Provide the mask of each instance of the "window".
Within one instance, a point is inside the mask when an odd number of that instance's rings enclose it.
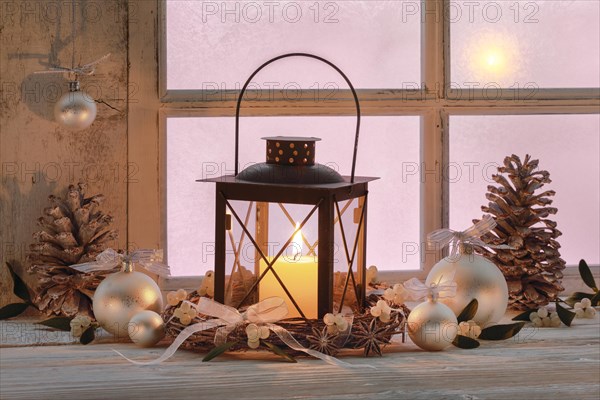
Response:
[[[141,1],[139,14],[151,23],[154,11],[159,14],[159,62],[146,57],[139,69],[140,82],[154,83],[143,66],[159,66],[159,99],[151,89],[139,87],[157,100],[131,106],[130,126],[138,121],[155,133],[133,136],[129,142],[144,143],[160,172],[154,172],[147,153],[130,146],[130,153],[141,162],[140,172],[156,176],[156,188],[164,197],[144,196],[143,187],[130,186],[130,204],[145,202],[162,214],[161,221],[139,229],[140,222],[130,215],[130,241],[150,236],[168,250],[168,259],[176,275],[200,274],[211,266],[210,254],[202,254],[197,242],[209,241],[213,231],[212,186],[193,182],[205,174],[232,170],[235,99],[242,83],[259,64],[276,55],[297,51],[315,53],[336,63],[357,87],[364,119],[356,174],[383,177],[372,186],[369,210],[368,261],[400,278],[423,277],[439,255],[425,252],[424,239],[428,232],[446,225],[459,230],[481,215],[480,206],[485,203],[486,174],[470,181],[466,172],[459,181],[447,174],[456,165],[500,163],[506,155],[531,153],[552,176],[564,257],[570,265],[584,257],[592,264],[599,264],[598,199],[600,74],[598,1],[452,1],[446,0],[358,1],[224,1],[168,1],[156,8]],[[258,137],[273,134],[301,133],[324,137],[318,162],[338,162],[342,173],[348,166],[350,151],[354,106],[347,86],[332,70],[311,60],[289,59],[265,68],[255,79],[242,109],[241,138],[245,161],[258,161],[264,151]],[[154,53],[140,38],[139,48],[133,48],[131,58]],[[157,128],[143,118],[149,108],[159,115]],[[577,200],[572,197],[584,173],[588,183]],[[580,230],[579,218],[588,218],[590,229]]]

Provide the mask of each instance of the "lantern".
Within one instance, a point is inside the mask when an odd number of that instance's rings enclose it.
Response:
[[[198,181],[216,183],[215,240],[215,300],[238,309],[272,296],[279,296],[286,300],[289,311],[288,317],[311,319],[320,318],[330,312],[342,312],[347,306],[354,311],[362,310],[365,304],[366,276],[366,243],[368,183],[378,178],[354,176],[360,125],[360,108],[356,91],[344,73],[332,63],[315,55],[303,53],[290,53],[271,59],[254,71],[242,88],[237,101],[235,141],[235,174]],[[313,58],[328,64],[342,76],[350,87],[355,101],[357,119],[351,175],[343,176],[329,167],[316,163],[316,143],[321,139],[313,137],[266,136],[266,162],[253,165],[238,173],[239,145],[239,119],[241,102],[247,86],[258,72],[271,63],[283,58],[299,56]]]

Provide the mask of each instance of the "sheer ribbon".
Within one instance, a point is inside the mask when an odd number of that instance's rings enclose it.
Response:
[[[454,274],[450,274],[452,275],[446,278],[442,277],[439,282],[430,284],[429,286],[423,283],[416,278],[412,278],[404,283],[404,287],[411,295],[414,300],[422,300],[426,298],[430,298],[436,300],[439,298],[447,298],[456,296],[457,285],[454,281]]]
[[[147,271],[162,276],[166,276],[170,275],[170,267],[163,263],[163,249],[140,249],[127,254],[122,254],[112,249],[107,249],[96,256],[96,261],[72,265],[70,267],[80,272],[85,273],[110,270],[120,265],[124,262],[132,264],[136,264],[142,267]]]
[[[456,231],[449,229],[439,229],[432,232],[427,235],[427,244],[429,248],[442,249],[447,246],[452,245],[451,256],[457,256],[460,244],[468,244],[485,247],[500,249],[512,249],[507,245],[493,245],[483,242],[480,237],[489,232],[497,225],[496,221],[489,215],[485,215],[480,221],[463,231]]]

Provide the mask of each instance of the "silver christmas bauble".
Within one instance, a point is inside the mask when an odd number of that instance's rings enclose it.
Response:
[[[460,254],[455,256],[445,258],[434,265],[426,280],[426,285],[438,282],[441,277],[450,277],[454,271],[454,280],[457,285],[456,295],[452,297],[442,298],[438,300],[448,306],[457,315],[467,306],[472,299],[478,299],[478,308],[473,320],[482,327],[491,322],[499,322],[506,310],[508,302],[508,290],[506,280],[497,266],[482,256],[475,254]]]
[[[163,301],[160,289],[153,279],[143,273],[134,271],[130,272],[121,271],[107,276],[98,286],[94,294],[93,303],[94,314],[101,327],[119,337],[128,337],[128,324],[132,317],[143,310],[150,310],[159,313],[163,311]]]
[[[453,311],[445,305],[437,301],[429,300],[418,305],[411,311],[407,320],[407,325],[408,333],[413,342],[419,347],[425,350],[432,351],[439,351],[448,347],[454,340],[458,332],[458,324],[457,319]]]
[[[97,110],[95,101],[86,93],[79,90],[73,90],[62,95],[55,105],[54,111],[55,119],[58,123],[67,128],[73,130],[81,130],[90,126],[96,118]]]
[[[161,316],[154,311],[147,310],[139,312],[132,317],[128,325],[128,335],[134,344],[144,347],[151,347],[160,341],[165,336],[165,325]]]

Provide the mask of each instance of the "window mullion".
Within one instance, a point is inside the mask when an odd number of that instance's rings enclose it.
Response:
[[[448,188],[442,177],[442,170],[447,161],[448,145],[444,139],[448,122],[448,115],[442,110],[445,94],[445,82],[449,76],[446,57],[449,52],[449,31],[444,10],[447,0],[422,0],[421,4],[422,30],[421,44],[422,52],[422,77],[424,89],[427,94],[435,98],[434,104],[430,104],[430,110],[421,117],[421,180],[420,241],[422,268],[424,272],[428,271],[439,258],[440,254],[428,252],[426,246],[426,236],[428,232],[447,226],[448,222]]]

